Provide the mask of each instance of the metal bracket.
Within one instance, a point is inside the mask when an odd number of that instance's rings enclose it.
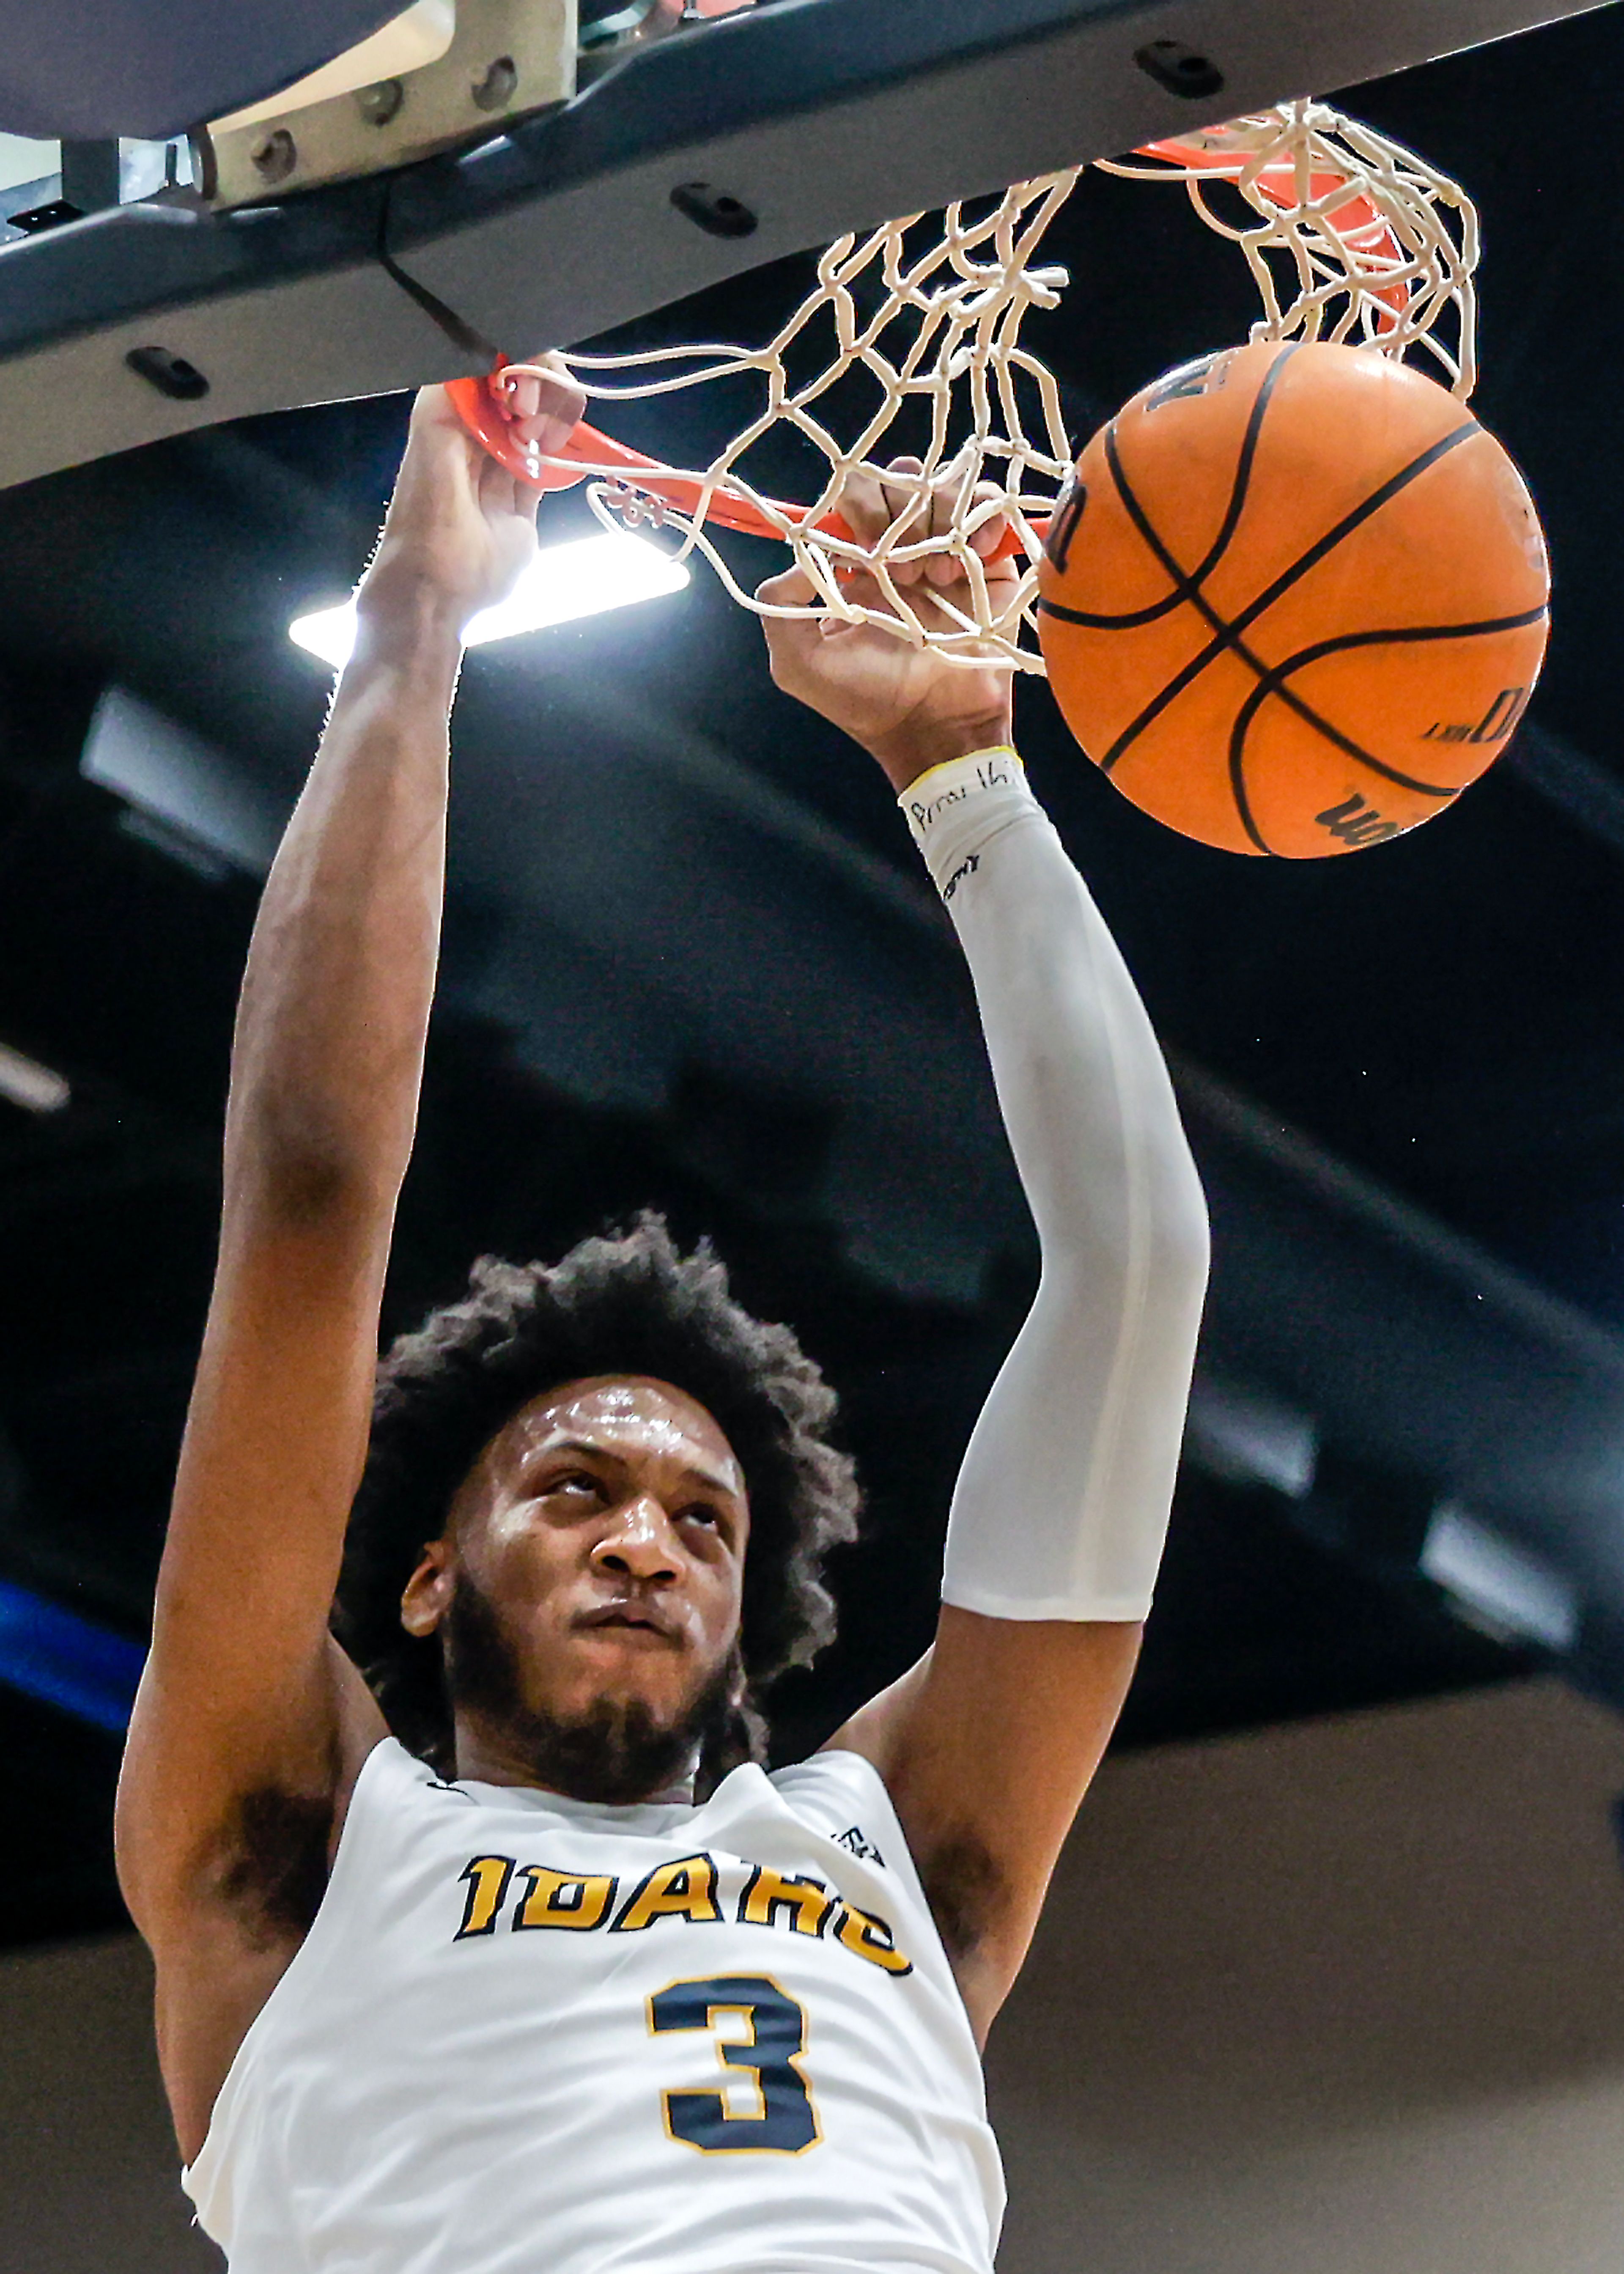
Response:
[[[413,71],[280,114],[257,117],[244,125],[221,121],[193,136],[194,173],[206,202],[221,212],[336,181],[390,170],[500,127],[506,122],[569,100],[575,91],[577,0],[458,0],[455,33],[443,56]]]

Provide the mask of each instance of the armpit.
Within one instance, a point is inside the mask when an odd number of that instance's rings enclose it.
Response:
[[[933,1848],[922,1873],[924,1891],[949,1961],[957,1963],[972,1955],[996,1926],[1009,1900],[1009,1884],[985,1843],[974,1834],[952,1834]]]
[[[270,1943],[289,1936],[302,1938],[312,1927],[326,1889],[334,1815],[331,1796],[296,1795],[273,1788],[248,1794],[239,1802],[226,1844],[226,1859],[218,1881],[221,1895],[254,1941]]]

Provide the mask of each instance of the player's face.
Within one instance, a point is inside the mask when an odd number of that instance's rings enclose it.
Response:
[[[704,1407],[671,1385],[649,1379],[611,1377],[573,1382],[523,1408],[486,1448],[458,1495],[441,1556],[450,1680],[462,1736],[465,1695],[514,1729],[611,1728],[686,1737],[702,1700],[709,1706],[732,1660],[739,1627],[749,1517],[743,1478],[726,1436]]]

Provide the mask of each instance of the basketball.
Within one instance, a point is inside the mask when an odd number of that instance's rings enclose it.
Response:
[[[1191,838],[1238,853],[1310,859],[1358,849],[1403,833],[1440,811],[1503,750],[1528,703],[1545,648],[1550,569],[1529,489],[1504,449],[1443,387],[1376,351],[1325,344],[1260,343],[1175,369],[1139,393],[1088,443],[1056,512],[1040,567],[1039,632],[1050,682],[1067,725],[1090,758],[1139,808]]]

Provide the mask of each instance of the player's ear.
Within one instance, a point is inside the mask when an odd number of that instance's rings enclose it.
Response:
[[[425,1638],[437,1630],[449,1602],[454,1583],[450,1542],[443,1538],[425,1546],[420,1561],[402,1594],[400,1616],[402,1627],[417,1638]]]

